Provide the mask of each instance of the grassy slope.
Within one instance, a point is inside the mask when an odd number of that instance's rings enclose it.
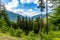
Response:
[[[33,39],[32,39],[26,36],[21,38],[18,37],[10,36],[7,34],[0,33],[0,40],[35,40]],[[52,31],[52,33],[51,31],[47,37],[49,36],[49,39],[51,36],[52,40],[60,40],[60,31]],[[36,37],[35,36],[36,40],[40,40]],[[43,39],[45,40],[47,38]],[[39,38],[40,38],[40,37],[39,36]]]
[[[6,34],[0,33],[0,40],[31,40],[31,39],[28,39],[28,37],[18,38],[18,37],[10,36]],[[54,36],[52,40],[60,40],[60,36],[58,34],[60,34],[60,31],[57,34],[56,32],[53,32],[53,34],[50,35]],[[55,34],[53,35],[53,34]],[[56,36],[56,37],[55,37]],[[59,37],[58,36],[59,36]],[[37,40],[37,39],[36,40]]]
[[[9,36],[6,34],[0,33],[0,40],[21,40],[21,39],[17,37]]]

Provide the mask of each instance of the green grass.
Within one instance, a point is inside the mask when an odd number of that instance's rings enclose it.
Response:
[[[40,40],[40,36],[39,35],[35,35],[35,36],[30,33],[30,37],[29,34],[27,37],[25,34],[25,37],[22,33],[22,37],[20,37],[10,36],[10,35],[6,33],[7,34],[3,33],[0,33],[0,40]],[[44,34],[43,35],[43,40],[60,40],[60,31],[50,31],[48,35]]]
[[[60,38],[54,38],[51,40],[60,40]]]

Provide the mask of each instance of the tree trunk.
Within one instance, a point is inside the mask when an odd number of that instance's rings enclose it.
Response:
[[[41,17],[40,22],[40,40],[42,40],[42,12],[41,10],[41,14],[40,19]],[[42,9],[42,8],[41,7],[41,9]]]
[[[48,34],[48,0],[46,0],[46,34]]]

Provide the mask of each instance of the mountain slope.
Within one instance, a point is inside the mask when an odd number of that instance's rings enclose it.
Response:
[[[8,16],[11,21],[16,21],[17,20],[17,16],[20,15],[12,12],[8,12]],[[23,17],[21,14],[20,17]]]
[[[11,21],[16,21],[17,19],[17,17],[19,14],[11,12],[8,12],[8,16]],[[39,14],[40,15],[36,15],[30,18],[36,18],[41,16],[42,15],[42,19],[43,18],[47,15],[43,14]],[[20,15],[21,18],[24,16]],[[29,18],[31,17],[26,17]]]

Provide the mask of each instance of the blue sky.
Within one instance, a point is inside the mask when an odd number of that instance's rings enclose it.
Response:
[[[18,14],[25,16],[31,17],[37,15],[41,14],[40,13],[40,10],[37,8],[39,4],[38,5],[38,0],[1,0],[5,5],[5,7],[7,10],[15,13]],[[49,3],[48,5],[50,6],[53,5]],[[49,7],[49,13],[51,9]],[[45,12],[42,13],[45,14]],[[46,0],[43,1],[45,2]]]

